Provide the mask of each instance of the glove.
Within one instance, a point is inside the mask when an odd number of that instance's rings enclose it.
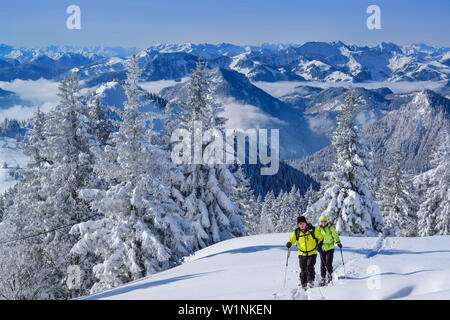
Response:
[[[288,249],[292,247],[290,246],[292,246],[290,242],[288,242],[287,241],[286,246]]]
[[[341,243],[337,243],[337,245],[340,249],[341,248],[343,247]]]
[[[321,253],[323,252],[322,245],[323,247],[323,242],[322,242],[318,245],[317,250],[320,254]]]

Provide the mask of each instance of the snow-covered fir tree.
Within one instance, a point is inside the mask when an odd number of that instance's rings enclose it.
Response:
[[[418,231],[416,211],[417,213],[416,201],[413,186],[410,178],[403,172],[402,163],[402,155],[397,151],[394,155],[392,165],[384,171],[380,187],[378,191],[378,201],[383,216],[384,224],[384,234],[390,236],[416,236]]]
[[[90,134],[95,138],[94,141],[101,145],[105,145],[109,139],[110,134],[114,131],[114,127],[111,119],[109,109],[102,105],[101,99],[97,96],[89,97],[89,104],[90,110],[89,115],[89,119],[92,123],[91,126],[91,130]]]
[[[273,232],[281,232],[283,231],[285,222],[289,219],[286,216],[288,213],[286,205],[287,205],[287,193],[285,193],[282,189],[279,194],[275,198],[270,209],[271,217],[273,228]]]
[[[297,225],[297,217],[303,215],[306,210],[306,201],[305,197],[301,194],[300,190],[293,186],[287,197],[287,203],[285,205],[289,213],[286,215],[288,218],[286,222],[287,226],[285,228],[287,231],[295,229]]]
[[[294,230],[297,224],[297,217],[303,214],[306,208],[305,204],[305,200],[298,189],[294,185],[288,193],[281,190],[277,197],[271,189],[267,194],[263,202],[260,195],[258,198],[255,207],[256,212],[258,212],[259,221],[257,223],[258,227],[256,233],[287,232]]]
[[[168,151],[172,150],[173,145],[172,144],[171,137],[174,131],[178,127],[177,115],[174,111],[174,107],[171,103],[167,103],[164,108],[164,113],[161,120],[163,124],[164,130],[160,132],[159,136],[156,138],[155,143],[161,145],[164,149]]]
[[[78,191],[83,188],[91,186],[94,180],[92,169],[93,159],[90,147],[91,134],[90,136],[89,108],[80,96],[78,79],[76,73],[72,73],[63,80],[59,88],[59,96],[61,100],[46,122],[47,142],[51,164],[49,190],[50,191],[48,201],[55,205],[54,209],[65,214],[53,214],[56,212],[49,212],[60,222],[68,223],[82,221],[92,214],[86,202],[78,197]]]
[[[32,127],[29,131],[27,135],[27,143],[23,146],[24,152],[29,158],[28,167],[39,167],[43,165],[47,160],[48,154],[46,154],[46,146],[47,142],[45,140],[45,118],[44,114],[40,110],[40,108],[38,108],[32,120]]]
[[[8,246],[3,253],[10,258],[0,261],[8,266],[2,266],[3,271],[15,274],[11,267],[20,266],[28,275],[27,281],[8,294],[20,294],[14,290],[21,290],[20,295],[28,298],[43,299],[63,299],[71,296],[65,281],[67,266],[78,262],[70,259],[69,253],[75,239],[67,233],[67,226],[88,218],[91,213],[89,206],[77,193],[81,189],[92,185],[92,159],[89,142],[88,111],[80,96],[77,76],[73,73],[61,82],[59,90],[60,103],[44,118],[39,111],[34,118],[34,127],[27,139],[29,145],[25,147],[25,153],[31,157],[28,168],[23,171],[23,177],[17,184],[13,204],[5,210],[7,219],[3,220],[1,234],[9,239],[25,238]],[[23,250],[21,255],[9,254],[8,250]],[[41,236],[26,237],[37,233]]]
[[[273,200],[271,209],[269,211],[274,228],[274,232],[288,232],[294,230],[297,224],[297,217],[303,214],[304,199],[299,190],[293,185],[289,192],[280,191],[279,195]]]
[[[275,228],[274,221],[274,211],[273,213],[274,204],[276,200],[275,196],[272,190],[271,190],[267,193],[261,208],[260,221],[259,226],[260,224],[260,229],[259,233],[270,233],[274,232]]]
[[[450,182],[450,175],[449,171],[450,165],[450,155],[449,151],[450,141],[448,130],[443,130],[439,136],[439,142],[432,156],[430,163],[432,168],[415,178],[415,182],[420,198],[420,205],[418,213],[418,228],[420,236],[444,235],[449,234],[450,228],[450,192],[449,188]]]
[[[234,194],[230,197],[234,202],[243,213],[242,218],[247,234],[252,235],[257,234],[259,230],[259,226],[260,212],[258,211],[256,202],[254,198],[254,194],[253,190],[251,190],[249,181],[244,175],[242,171],[242,167],[240,165],[235,174],[239,182]]]
[[[299,209],[295,205],[290,196],[290,193],[286,192],[280,192],[276,202],[278,211],[280,213],[275,225],[275,232],[285,232],[292,231],[296,221],[295,218],[293,219],[294,214],[293,214],[296,209]],[[291,222],[294,221],[294,223]]]
[[[187,102],[183,107],[184,111],[179,117],[178,129],[184,129],[192,135],[203,137],[201,145],[201,154],[205,157],[201,163],[183,164],[179,166],[183,171],[184,179],[177,188],[183,197],[182,205],[185,212],[185,218],[192,222],[196,231],[197,239],[200,248],[232,237],[245,235],[246,231],[242,221],[242,213],[239,208],[231,199],[240,183],[230,170],[230,165],[213,163],[207,163],[207,157],[215,155],[208,152],[219,152],[213,149],[208,150],[208,144],[215,140],[214,136],[208,138],[204,136],[205,131],[211,129],[217,130],[223,137],[226,119],[218,115],[221,109],[212,99],[209,73],[205,64],[198,61],[196,69],[191,73],[188,84],[188,97]],[[201,128],[195,128],[194,123],[201,123]]]
[[[150,142],[152,137],[152,119],[138,109],[142,106],[142,91],[138,84],[140,73],[137,54],[133,54],[130,59],[124,88],[127,98],[124,104],[124,111],[116,110],[122,120],[115,123],[119,130],[113,133],[105,146],[96,149],[96,163],[93,170],[107,185],[107,189],[85,189],[80,192],[82,198],[88,200],[93,209],[101,216],[97,219],[74,225],[70,233],[79,237],[79,241],[74,245],[71,251],[72,255],[84,257],[91,255],[99,258],[99,262],[93,266],[92,270],[97,280],[89,292],[93,293],[117,286],[172,266],[183,256],[192,252],[193,243],[189,224],[181,218],[179,209],[171,197],[171,192],[166,179],[171,178],[171,171],[175,170],[169,161],[168,153]]]
[[[316,217],[323,214],[329,217],[339,233],[349,235],[368,235],[382,231],[383,221],[379,208],[373,199],[368,183],[371,179],[371,155],[362,135],[356,126],[353,118],[355,114],[356,100],[351,90],[346,98],[346,102],[342,108],[337,118],[337,127],[333,136],[332,143],[336,151],[336,157],[331,171],[327,175],[328,180],[323,190],[321,198],[308,208],[308,215]]]
[[[319,191],[314,191],[311,184],[306,192],[304,196],[304,201],[306,206],[305,208],[305,212],[308,207],[309,207],[319,199],[318,192]]]
[[[325,184],[321,184],[319,190],[315,191],[311,184],[305,193],[302,201],[301,208],[302,211],[306,218],[310,221],[314,223],[316,223],[319,219],[321,215],[322,215],[320,211],[308,210],[308,208],[309,208],[320,199],[321,199],[324,194],[326,190],[326,188]]]
[[[256,225],[255,234],[259,234],[261,229],[260,226],[262,211],[263,204],[264,202],[261,194],[258,194],[255,204],[255,211],[257,216],[256,223],[255,221]]]

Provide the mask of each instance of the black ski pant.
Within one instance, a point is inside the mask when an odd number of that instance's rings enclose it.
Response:
[[[300,274],[300,281],[302,285],[306,285],[305,284],[310,281],[314,281],[315,277],[315,266],[317,254],[314,254],[306,256],[300,255],[299,254]]]
[[[331,276],[333,272],[333,263],[334,249],[332,249],[327,251],[323,251],[320,255],[321,261],[321,268],[320,266],[321,272],[321,278],[325,278],[327,274],[327,271]]]

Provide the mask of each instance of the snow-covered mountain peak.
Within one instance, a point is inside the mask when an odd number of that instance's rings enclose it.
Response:
[[[450,100],[443,96],[429,89],[426,89],[416,93],[410,104],[428,108],[442,108],[445,110],[450,111]]]
[[[413,100],[412,101],[413,104],[419,104],[423,105],[424,104],[429,106],[429,101],[428,101],[426,92],[425,90],[416,94]]]
[[[450,57],[448,48],[415,46],[407,48],[391,43],[382,43],[376,46],[365,46],[347,45],[340,41],[330,42],[312,42],[301,44],[267,44],[242,46],[226,43],[213,44],[203,43],[159,44],[150,46],[138,52],[140,65],[154,71],[151,80],[178,80],[188,75],[198,57],[207,61],[212,68],[219,66],[225,69],[232,69],[245,75],[252,81],[265,81],[269,82],[286,81],[311,81],[334,82],[347,81],[356,82],[379,81],[441,81],[450,79]],[[67,46],[52,46],[41,48],[15,48],[4,45],[0,47],[0,68],[10,67],[2,74],[2,80],[11,81],[15,79],[59,79],[73,67],[79,67],[84,77],[98,77],[100,73],[120,71],[124,68],[119,66],[111,68],[113,64],[123,65],[122,60],[112,64],[110,58],[124,58],[132,54],[132,49],[116,47],[75,48]]]

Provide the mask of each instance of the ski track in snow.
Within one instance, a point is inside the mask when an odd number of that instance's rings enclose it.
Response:
[[[204,299],[251,299],[315,300],[340,299],[450,299],[450,249],[450,236],[444,236],[409,238],[342,237],[345,266],[345,276],[339,248],[335,249],[334,264],[335,276],[333,282],[327,286],[310,288],[305,293],[298,287],[299,277],[299,269],[297,252],[293,251],[289,260],[285,289],[283,283],[286,266],[286,250],[283,245],[290,234],[268,234],[238,238],[220,242],[197,252],[186,260],[182,265],[98,294],[86,297],[88,299],[187,299],[191,300]],[[316,285],[320,279],[320,257],[316,264]]]

